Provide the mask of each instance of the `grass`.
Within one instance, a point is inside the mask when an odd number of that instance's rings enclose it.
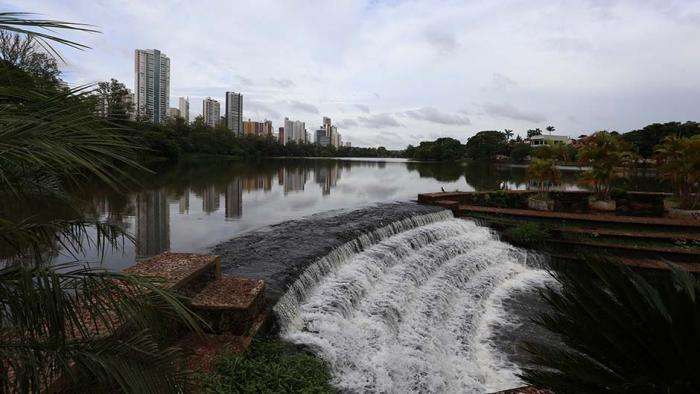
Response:
[[[506,240],[518,246],[531,247],[539,246],[543,245],[546,240],[550,238],[550,231],[546,226],[536,223],[523,223],[505,230],[503,235]]]
[[[322,360],[307,352],[300,350],[293,345],[277,339],[256,339],[245,354],[224,354],[216,361],[214,369],[211,374],[204,377],[203,391],[208,393],[336,393],[335,389],[330,385],[331,375],[327,365]]]

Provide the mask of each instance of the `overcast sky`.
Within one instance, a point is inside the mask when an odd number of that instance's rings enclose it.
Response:
[[[394,149],[444,135],[465,140],[479,130],[511,128],[521,135],[529,128],[555,126],[560,134],[575,135],[601,129],[627,131],[654,122],[700,120],[700,1],[536,1],[329,1],[255,0],[251,1],[57,0],[0,0],[0,10],[19,10],[39,13],[46,17],[97,25],[102,34],[69,35],[93,47],[87,51],[63,50],[68,63],[63,67],[68,83],[95,82],[115,77],[132,89],[134,48],[157,48],[171,58],[171,105],[176,106],[178,96],[191,96],[191,116],[201,113],[201,99],[208,96],[222,100],[227,89],[244,93],[244,118],[272,120],[277,129],[285,116],[304,121],[310,131],[318,127],[323,116],[330,116],[344,137],[356,146],[383,145]]]

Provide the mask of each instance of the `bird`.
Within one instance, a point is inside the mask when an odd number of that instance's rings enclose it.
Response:
[[[445,191],[444,187],[441,187],[441,191],[444,192],[445,192]]]

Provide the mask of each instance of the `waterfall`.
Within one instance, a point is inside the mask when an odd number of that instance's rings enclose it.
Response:
[[[530,267],[527,252],[500,241],[492,231],[471,221],[454,219],[449,210],[406,219],[375,230],[341,246],[307,267],[273,308],[280,322],[282,337],[294,343],[306,345],[329,363],[334,375],[334,383],[339,389],[355,392],[487,392],[518,386],[517,369],[499,349],[492,337],[494,330],[518,327],[522,322],[504,311],[503,303],[515,292],[540,286],[551,279],[545,271]]]

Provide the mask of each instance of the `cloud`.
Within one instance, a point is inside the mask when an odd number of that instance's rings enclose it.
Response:
[[[470,125],[471,121],[467,116],[458,114],[451,114],[443,112],[431,107],[424,107],[419,109],[406,111],[402,115],[418,120],[426,121],[439,124],[448,125]]]
[[[343,128],[348,129],[346,128],[351,128],[359,126],[358,122],[352,119],[342,119],[344,120],[337,121],[336,124],[337,127],[342,129]]]
[[[424,37],[427,43],[432,47],[438,52],[442,54],[446,54],[454,51],[458,46],[458,44],[453,33],[448,31],[444,31],[443,28],[432,28],[424,31]]]
[[[388,127],[400,127],[402,126],[392,115],[387,113],[379,114],[365,116],[361,116],[357,118],[357,122],[361,125],[368,128],[376,129]]]
[[[298,111],[313,114],[320,114],[319,109],[314,105],[307,103],[295,100],[288,100],[281,103],[285,104],[291,111]]]
[[[355,107],[364,113],[370,113],[370,109],[369,106],[361,104],[356,104]]]
[[[484,111],[490,116],[525,121],[535,123],[540,123],[545,121],[546,119],[543,115],[535,112],[525,111],[519,109],[509,104],[501,104],[487,103],[483,105]]]
[[[515,81],[504,75],[500,73],[493,73],[492,78],[492,85],[494,89],[502,91],[507,89],[519,85]]]
[[[270,78],[270,83],[274,86],[279,88],[286,89],[295,86],[295,84],[292,80],[288,79],[284,79]]]

